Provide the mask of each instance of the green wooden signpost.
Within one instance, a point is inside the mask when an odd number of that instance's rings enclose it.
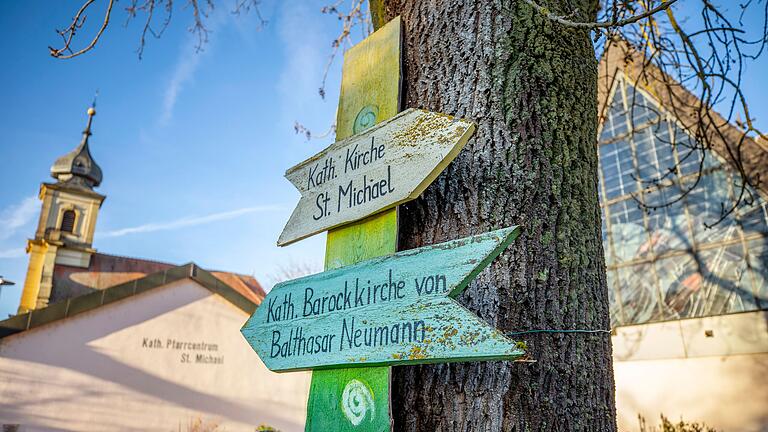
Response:
[[[524,355],[522,348],[453,300],[473,278],[509,245],[519,233],[516,226],[427,247],[397,253],[397,204],[416,198],[457,155],[475,128],[470,122],[420,110],[401,111],[401,25],[399,16],[345,53],[337,121],[337,142],[316,156],[288,170],[286,176],[303,195],[277,243],[282,246],[328,229],[324,273],[277,284],[241,331],[268,368],[278,372],[312,369],[305,431],[310,432],[349,431],[382,432],[391,431],[390,365],[455,361],[516,359]]]
[[[278,284],[272,290],[241,331],[269,369],[276,371],[478,360],[514,359],[524,354],[513,342],[453,300],[471,280],[513,241],[519,231],[516,226],[475,236],[410,250]]]

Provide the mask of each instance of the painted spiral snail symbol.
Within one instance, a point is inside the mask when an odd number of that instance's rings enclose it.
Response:
[[[373,420],[375,413],[375,409],[373,396],[369,388],[365,384],[358,380],[352,379],[345,387],[342,394],[342,411],[350,422],[355,426],[359,426],[370,412],[370,419]]]
[[[375,125],[378,114],[378,107],[374,105],[369,105],[362,108],[355,118],[353,126],[353,133],[357,134]]]

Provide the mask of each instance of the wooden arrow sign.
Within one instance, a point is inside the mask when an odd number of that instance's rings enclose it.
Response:
[[[474,131],[474,124],[442,114],[415,109],[409,109],[378,125],[352,137],[335,143],[311,158],[289,169],[284,176],[300,191],[302,196],[279,238],[277,244],[283,246],[323,231],[360,219],[418,197],[423,191],[456,156]]]
[[[269,369],[277,371],[382,365],[501,359],[516,359],[525,353],[514,342],[481,320],[454,300],[475,276],[504,250],[519,234],[516,226],[479,235],[407,251],[306,277],[280,283],[273,288],[241,331]]]

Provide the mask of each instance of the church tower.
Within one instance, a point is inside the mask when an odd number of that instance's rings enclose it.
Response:
[[[102,182],[102,173],[92,156],[89,149],[92,120],[96,113],[94,105],[87,110],[88,121],[80,143],[74,150],[57,159],[51,168],[51,176],[56,179],[56,183],[41,183],[39,195],[43,205],[34,238],[27,241],[27,252],[30,256],[28,269],[18,312],[23,313],[33,309],[47,306],[51,295],[55,264],[74,267],[89,268],[92,254],[96,252],[92,245],[97,215],[105,196],[93,191]]]

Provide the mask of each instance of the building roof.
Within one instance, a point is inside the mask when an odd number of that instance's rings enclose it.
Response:
[[[95,187],[99,186],[102,180],[102,170],[93,158],[90,152],[88,142],[91,132],[90,130],[93,117],[96,112],[92,106],[88,111],[88,122],[81,141],[79,145],[72,151],[57,159],[51,167],[51,176],[57,179],[58,183],[87,190],[91,190]]]
[[[131,257],[125,257],[98,253],[94,253],[91,257],[89,267],[83,268],[58,264],[54,265],[53,279],[50,303],[56,303],[138,279],[143,278],[150,274],[168,270],[178,265]],[[260,284],[254,277],[240,274],[218,271],[209,272],[220,281],[226,284],[253,303],[259,305],[266,294]]]
[[[697,123],[701,120],[705,128],[699,132],[706,135],[714,151],[731,165],[741,164],[748,178],[764,193],[768,193],[768,183],[758,177],[768,169],[768,141],[759,137],[755,138],[745,135],[743,131],[734,125],[710,108],[703,109],[708,114],[699,120],[701,101],[672,77],[666,74],[625,41],[619,38],[614,38],[607,43],[598,68],[598,118],[601,126],[606,117],[613,85],[621,74],[634,86],[642,89],[655,98],[657,102],[673,115],[680,125],[691,133],[695,131]],[[733,158],[740,158],[738,162]]]
[[[255,302],[253,293],[242,288],[248,284],[242,280],[242,276],[218,272],[209,272],[192,263],[180,266],[168,266],[168,268],[87,294],[74,297],[48,306],[11,317],[0,322],[0,338],[2,338],[95,309],[100,307],[168,284],[180,280],[188,278],[195,281],[212,292],[221,296],[248,314],[252,314],[261,300]],[[235,282],[233,286],[216,276],[216,273],[227,275],[223,278]],[[161,263],[154,263],[160,265],[166,265]]]

